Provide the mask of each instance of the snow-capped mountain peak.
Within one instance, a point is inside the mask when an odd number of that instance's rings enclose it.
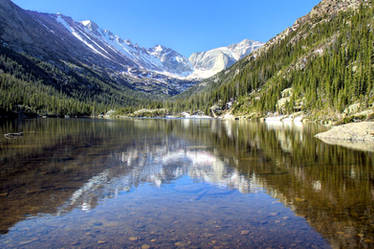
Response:
[[[91,25],[92,25],[93,22],[90,20],[84,20],[80,22],[85,26],[88,27]]]
[[[160,58],[164,55],[173,51],[174,50],[165,47],[161,45],[157,45],[151,48],[147,49],[148,53],[156,57]],[[176,53],[175,50],[174,52]]]
[[[263,43],[246,39],[236,44],[233,44],[226,47],[222,47],[214,49],[204,52],[195,53],[190,56],[189,60],[193,67],[195,71],[188,77],[202,78],[206,78],[210,77],[228,67],[252,52],[257,49],[264,45]]]
[[[97,31],[99,28],[99,26],[94,22],[90,20],[85,20],[80,22],[86,27],[92,31]]]
[[[161,45],[157,45],[154,47],[154,51],[160,52],[164,50],[165,48],[165,47]]]
[[[89,41],[85,44],[96,52],[108,57],[114,52],[120,56],[124,56],[142,70],[160,73],[170,77],[194,79],[201,79],[210,77],[235,63],[237,61],[263,45],[263,43],[245,39],[239,43],[230,45],[226,47],[222,47],[203,52],[192,54],[188,59],[174,50],[159,44],[147,49],[133,43],[127,39],[123,39],[109,30],[100,28],[96,23],[90,20],[85,20],[78,23],[83,26],[88,35],[86,34],[77,38],[85,41],[84,37],[95,36],[93,37],[106,45],[100,46],[96,46],[97,42],[91,45]],[[59,21],[66,26],[70,26],[63,20]],[[76,37],[76,33],[77,28],[71,28]],[[109,51],[101,51],[109,49]]]
[[[101,51],[104,55],[114,53],[120,56],[123,56],[132,61],[139,69],[144,70],[167,74],[168,73],[175,74],[179,76],[191,71],[188,60],[173,50],[160,45],[154,47],[149,49],[144,48],[135,43],[133,43],[128,39],[123,39],[109,30],[100,28],[96,23],[90,20],[80,21],[79,24],[83,25],[86,33],[82,36],[87,37],[92,36],[106,46],[99,46],[107,51]],[[94,40],[93,44],[89,44],[89,47],[95,47],[94,51],[98,52],[96,46],[98,42]]]
[[[126,74],[130,73],[132,78],[138,75],[152,75],[152,73],[161,74],[167,77],[182,79],[202,79],[212,76],[231,65],[262,45],[262,43],[245,39],[239,43],[224,47],[214,49],[204,52],[192,54],[189,59],[174,50],[159,44],[151,48],[144,48],[135,43],[133,43],[128,39],[124,39],[107,29],[103,29],[92,20],[84,20],[80,22],[76,22],[72,18],[59,14],[52,14],[51,17],[68,32],[83,45],[97,55],[112,62],[117,63],[122,66],[122,71]]]

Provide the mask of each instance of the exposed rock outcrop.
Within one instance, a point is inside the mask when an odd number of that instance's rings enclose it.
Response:
[[[324,142],[329,144],[333,144],[342,146],[354,149],[368,151],[374,151],[374,122],[359,122],[357,123],[351,123],[339,126],[334,127],[328,131],[320,133],[315,136]]]

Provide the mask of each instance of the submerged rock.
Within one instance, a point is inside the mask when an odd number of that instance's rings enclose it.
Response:
[[[143,249],[148,249],[151,247],[147,244],[144,244],[140,247]]]
[[[4,137],[7,139],[15,139],[23,136],[23,132],[20,132],[16,133],[10,133],[4,134]]]

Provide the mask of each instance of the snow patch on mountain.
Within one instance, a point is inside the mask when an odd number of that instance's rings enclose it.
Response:
[[[56,21],[64,26],[68,31],[72,31],[72,28],[70,26],[63,18],[60,14],[57,14]]]
[[[106,55],[105,54],[105,49],[103,48],[89,37],[88,35],[82,32],[79,32],[79,29],[78,29],[72,25],[71,25],[66,21],[62,15],[58,13],[56,17],[56,21],[61,24],[75,37],[83,43],[88,47],[94,52],[108,59],[111,59]]]

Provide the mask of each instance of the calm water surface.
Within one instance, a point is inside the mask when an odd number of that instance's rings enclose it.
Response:
[[[121,121],[48,119],[0,123],[0,248],[245,248],[374,248],[374,154],[324,144],[312,137],[321,129],[313,126],[299,127],[288,127],[249,122],[206,120],[137,120]],[[3,137],[3,133],[24,131],[24,137],[10,140]]]

